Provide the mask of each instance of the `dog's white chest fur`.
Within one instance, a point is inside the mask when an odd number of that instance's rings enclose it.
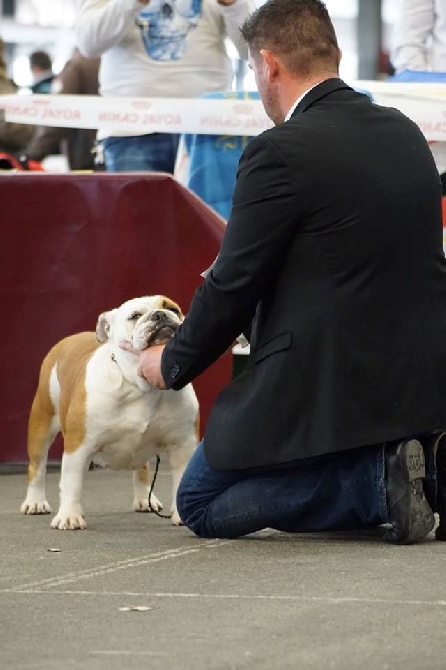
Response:
[[[87,367],[85,381],[87,409],[87,436],[95,452],[95,461],[105,463],[113,469],[137,469],[143,466],[151,456],[179,443],[189,431],[188,426],[193,425],[198,409],[198,402],[191,386],[181,391],[161,391],[146,385],[144,390],[126,380],[120,368],[112,358],[106,344],[93,354]]]

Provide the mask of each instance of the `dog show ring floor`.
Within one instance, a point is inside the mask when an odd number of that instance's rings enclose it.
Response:
[[[238,540],[201,540],[153,514],[132,512],[132,473],[96,469],[88,472],[84,481],[83,505],[88,527],[82,531],[51,530],[50,521],[57,510],[59,471],[53,470],[47,474],[47,494],[53,515],[25,516],[19,512],[26,490],[26,474],[22,471],[0,473],[1,508],[0,513],[0,670],[282,670],[422,670],[446,670],[446,544],[435,541],[432,533],[423,543],[411,546],[390,546],[382,542],[382,532],[290,535],[267,530]],[[170,475],[163,463],[154,490],[167,510],[170,506]]]

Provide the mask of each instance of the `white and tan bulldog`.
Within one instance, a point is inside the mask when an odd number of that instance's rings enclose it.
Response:
[[[133,469],[134,511],[161,510],[162,506],[152,492],[149,508],[149,457],[165,452],[168,456],[172,472],[172,523],[179,526],[180,520],[175,501],[179,482],[198,441],[198,403],[192,384],[179,391],[157,390],[137,374],[138,356],[119,347],[119,342],[126,341],[139,350],[170,338],[184,317],[178,305],[165,296],[156,295],[131,299],[120,306],[99,316],[96,332],[84,332],[63,339],[52,348],[42,363],[38,386],[30,414],[28,432],[28,491],[20,512],[27,514],[47,514],[52,512],[45,495],[45,475],[48,451],[57,434],[61,432],[64,440],[60,484],[60,508],[51,523],[52,528],[66,530],[83,529],[87,526],[81,504],[83,476],[92,461],[105,463],[113,469]]]

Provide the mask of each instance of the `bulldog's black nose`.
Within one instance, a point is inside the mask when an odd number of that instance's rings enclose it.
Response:
[[[167,320],[167,316],[165,312],[163,311],[154,311],[151,315],[151,320],[155,323],[160,323]]]

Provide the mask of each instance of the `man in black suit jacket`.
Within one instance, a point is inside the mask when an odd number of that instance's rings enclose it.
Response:
[[[355,529],[391,523],[385,540],[401,544],[421,540],[434,528],[433,508],[443,518],[436,537],[446,540],[445,479],[446,451],[441,432],[446,426],[446,267],[442,244],[441,183],[429,148],[418,127],[397,110],[378,106],[338,78],[339,50],[328,12],[320,0],[269,0],[249,18],[241,31],[250,48],[250,61],[264,106],[275,126],[250,141],[240,161],[231,215],[216,264],[194,295],[187,318],[168,344],[141,352],[140,373],[159,388],[180,389],[213,363],[243,331],[251,329],[251,352],[247,368],[222,391],[213,408],[205,434],[182,480],[177,503],[183,522],[199,536],[235,537],[267,527],[294,532]]]

